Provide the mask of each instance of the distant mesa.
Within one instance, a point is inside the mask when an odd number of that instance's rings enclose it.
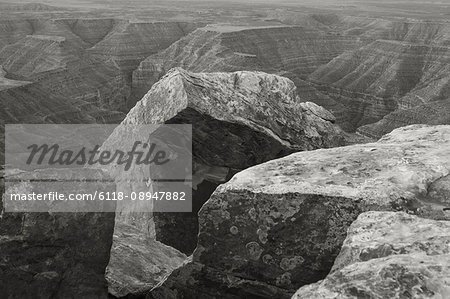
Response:
[[[10,11],[33,11],[37,12],[46,11],[54,11],[63,10],[63,8],[56,7],[41,3],[28,3],[22,4],[4,3],[0,2],[0,8],[1,10]]]
[[[327,96],[323,95],[303,80],[319,66],[326,63],[343,52],[357,47],[361,44],[352,37],[341,37],[327,34],[316,29],[293,26],[265,26],[257,27],[222,25],[213,25],[198,29],[173,44],[165,50],[145,59],[133,73],[133,98],[141,98],[151,87],[158,80],[173,67],[179,67],[196,72],[224,72],[244,70],[262,71],[282,75],[290,78],[297,86],[301,98],[306,98],[321,105],[330,100]]]

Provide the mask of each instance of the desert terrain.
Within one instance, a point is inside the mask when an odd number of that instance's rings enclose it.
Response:
[[[192,124],[192,212],[45,213],[9,213],[0,208],[0,298],[107,298],[111,299],[218,298],[450,298],[450,62],[450,1],[441,1],[287,0],[272,1],[140,0],[125,1],[87,0],[0,1],[0,137],[1,192],[5,192],[4,180],[10,166],[5,163],[5,124],[116,124],[119,129],[131,125],[162,124]],[[104,143],[111,146],[120,142],[114,134]],[[126,187],[119,183],[103,186],[115,190]],[[13,178],[28,183],[22,173]],[[84,189],[83,182],[73,188]],[[104,178],[100,170],[95,177]]]

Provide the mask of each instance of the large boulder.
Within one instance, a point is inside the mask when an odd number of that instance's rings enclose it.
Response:
[[[41,299],[54,298],[67,298],[108,299],[107,283],[105,279],[105,270],[109,260],[114,228],[115,213],[102,213],[81,211],[73,213],[55,213],[51,211],[27,213],[5,211],[1,202],[0,205],[0,297],[4,298],[17,299],[37,298]],[[1,201],[9,200],[8,196],[9,192],[32,194],[30,193],[42,194],[64,190],[65,194],[80,194],[94,192],[110,192],[115,191],[115,182],[108,182],[108,177],[102,171],[83,169],[79,170],[67,169],[57,170],[53,169],[7,176],[7,180],[12,179],[16,181],[5,184],[7,190]],[[49,183],[35,181],[43,178],[49,179]],[[0,193],[4,193],[4,186],[2,181]],[[38,207],[45,208],[45,203],[41,202]],[[18,204],[16,208],[24,208],[23,204]],[[67,203],[53,204],[57,207]],[[79,203],[78,207],[82,208],[83,203]],[[93,184],[87,178],[94,180]]]
[[[215,298],[236,298],[236,294],[253,298],[288,298],[301,286],[315,282],[326,277],[332,266],[346,236],[347,229],[361,212],[372,210],[405,211],[428,217],[450,219],[441,202],[428,193],[429,185],[450,174],[450,126],[411,126],[396,130],[375,143],[303,152],[297,153],[247,169],[235,175],[229,182],[218,187],[199,213],[200,227],[197,247],[193,255],[193,262],[173,272],[163,285],[150,292],[149,298]]]
[[[450,242],[450,222],[425,219],[402,212],[368,212],[360,215],[356,221],[350,226],[346,240],[330,274],[324,281],[303,287],[294,295],[293,299],[320,298],[445,298],[450,296]]]
[[[197,214],[202,205],[219,184],[227,181],[237,172],[254,165],[298,151],[343,145],[345,141],[341,130],[334,123],[334,116],[325,109],[310,102],[301,103],[296,92],[296,87],[292,81],[284,77],[258,72],[212,73],[191,73],[179,68],[175,68],[159,81],[129,113],[123,123],[125,125],[158,124],[192,124],[193,186],[193,213],[155,213],[153,217],[157,239],[190,255],[197,244],[198,225]],[[133,217],[141,220],[139,226],[146,222],[143,216],[127,214],[119,217],[120,222],[131,223]]]

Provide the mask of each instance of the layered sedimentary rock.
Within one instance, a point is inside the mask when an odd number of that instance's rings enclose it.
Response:
[[[2,100],[0,104],[1,109],[0,116],[3,121],[7,123],[118,123],[125,117],[124,113],[107,109],[103,109],[98,107],[97,103],[86,100],[70,101],[65,97],[58,95],[49,94],[47,89],[36,83],[31,83],[27,83],[13,87],[8,87],[0,88],[0,96]]]
[[[143,296],[175,269],[182,265],[187,258],[184,254],[173,248],[148,237],[135,227],[119,223],[115,228],[113,246],[106,274],[106,278],[108,282],[108,289],[110,294],[118,298],[122,298],[128,296]]]
[[[326,63],[346,50],[353,49],[359,44],[356,39],[328,34],[318,30],[287,26],[283,27],[252,27],[217,25],[198,29],[175,43],[167,49],[144,60],[133,74],[133,88],[136,97],[140,97],[163,75],[170,69],[174,67],[182,67],[188,70],[199,72],[253,70],[276,73],[289,77],[297,84],[297,80],[300,93],[306,85],[301,79],[304,78],[319,66]],[[322,96],[309,85],[305,92],[311,101]]]
[[[261,164],[238,173],[229,182],[218,187],[199,212],[200,228],[197,247],[193,255],[193,261],[174,271],[164,283],[149,294],[147,298],[237,298],[241,297],[262,298],[289,298],[299,287],[323,279],[331,269],[346,236],[346,230],[361,212],[373,210],[404,211],[434,218],[450,219],[438,197],[439,192],[428,192],[429,186],[450,174],[450,152],[448,148],[450,138],[450,126],[410,126],[396,130],[374,143],[296,153],[286,157]]]
[[[114,213],[23,213],[11,212],[5,213],[2,202],[0,206],[0,294],[5,298],[104,298],[108,298],[107,284],[105,278],[105,270],[109,260],[114,224]],[[22,173],[12,178],[18,180],[17,184],[10,183],[6,186],[13,189],[15,193],[28,193],[35,192],[41,194],[59,189],[55,185],[65,183],[65,191],[77,193],[88,188],[89,183],[85,181],[86,176],[98,180],[103,180],[108,177],[100,171],[94,170],[45,170],[31,175],[27,173]],[[54,180],[54,189],[50,190],[35,180],[44,176]],[[115,183],[104,183],[96,190],[103,191],[115,191]],[[2,196],[2,201],[11,199],[4,197],[3,174],[0,189]]]
[[[0,65],[0,92],[6,89],[23,86],[26,85],[30,84],[32,82],[24,81],[14,80],[6,78],[6,73]]]
[[[29,12],[53,11],[62,10],[62,8],[58,8],[58,7],[45,4],[41,3],[26,3],[22,4],[4,3],[0,3],[0,8],[5,11],[31,11]]]
[[[448,47],[431,43],[421,35],[413,37],[406,34],[402,38],[408,41],[379,40],[357,50],[345,53],[334,59],[326,65],[316,70],[309,78],[319,90],[345,106],[344,115],[344,127],[349,130],[378,121],[386,115],[398,109],[402,110],[425,104],[432,109],[435,101],[447,100],[449,96],[449,67],[450,52]],[[396,114],[399,123],[411,124],[423,122],[419,117],[411,122],[407,119],[415,113],[403,113],[399,110]],[[390,126],[373,133],[379,137],[399,126]],[[437,103],[435,109],[440,109]],[[440,38],[433,36],[433,40]],[[418,42],[422,37],[423,41]],[[341,114],[337,114],[338,119]]]
[[[443,22],[427,20],[423,21],[419,20],[408,20],[410,21],[396,22],[392,22],[388,31],[383,33],[380,38],[394,40],[431,45],[450,46],[450,24],[447,22]]]
[[[70,27],[73,33],[80,37],[83,41],[93,46],[105,38],[106,35],[110,33],[117,21],[113,19],[103,18],[105,19],[97,19],[79,18],[81,19],[66,20]]]
[[[117,111],[128,111],[136,102],[128,102],[131,91],[129,73],[143,59],[149,55],[165,48],[200,25],[198,24],[169,22],[165,23],[133,23],[111,19],[51,19],[47,20],[31,19],[22,20],[5,20],[0,23],[0,61],[7,78],[19,81],[31,81],[39,85],[42,91],[46,90],[49,96],[60,96],[71,105],[84,110],[88,107],[93,105],[105,111],[110,111],[110,115],[106,114],[106,119],[114,119],[120,121],[124,118],[117,118]]]
[[[194,172],[193,177],[194,190],[193,209],[192,213],[156,214],[156,238],[189,254],[195,248],[198,229],[197,212],[217,185],[229,179],[232,174],[253,165],[297,151],[336,146],[344,144],[344,138],[341,131],[333,124],[334,116],[321,107],[309,102],[301,104],[296,93],[296,88],[292,81],[283,77],[257,72],[215,73],[192,73],[176,68],[159,81],[129,113],[123,123],[128,124],[176,123],[192,124]]]
[[[91,54],[104,60],[110,60],[119,67],[122,71],[131,71],[135,69],[141,61],[150,55],[166,48],[179,39],[203,24],[175,22],[142,23],[123,21],[117,22],[108,35],[106,35],[103,39],[88,50]]]
[[[9,77],[23,80],[32,81],[50,96],[59,96],[69,103],[81,108],[91,103],[98,107],[110,110],[126,110],[126,99],[130,89],[126,84],[126,80],[117,68],[105,64],[84,54],[81,46],[74,47],[71,41],[62,36],[30,35],[14,44],[4,47],[0,54],[0,62]]]
[[[28,35],[33,33],[33,28],[28,20],[16,20],[7,19],[3,20],[0,20],[0,50],[5,46],[16,42]]]
[[[9,73],[24,77],[31,78],[40,73],[47,72],[63,68],[72,60],[77,59],[80,49],[74,48],[67,42],[65,38],[61,36],[39,35],[29,35],[12,45],[7,46],[0,52],[0,59],[4,69]]]
[[[424,219],[401,212],[368,212],[359,216],[357,220],[350,226],[346,240],[330,274],[322,281],[299,289],[293,298],[297,299],[310,298],[359,298],[363,297],[378,298],[396,298],[401,297],[424,298],[447,298],[450,294],[450,283],[448,279],[450,272],[450,234],[450,223],[446,221],[437,221]]]
[[[397,128],[414,124],[427,124],[431,125],[450,124],[450,99],[444,99],[418,105],[408,109],[399,109],[386,115],[379,121],[375,123],[362,126],[357,129],[358,132],[365,136],[369,136],[373,138],[378,138],[384,134],[386,134]]]
[[[80,110],[66,102],[61,98],[49,95],[44,89],[44,91],[34,83],[29,83],[13,87],[5,87],[0,90],[0,96],[2,100],[0,102],[0,119],[6,123],[90,123],[95,122],[95,118],[91,118]]]

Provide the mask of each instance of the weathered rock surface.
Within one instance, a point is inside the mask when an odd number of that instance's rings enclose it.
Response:
[[[50,298],[108,298],[107,284],[105,278],[105,270],[109,260],[114,224],[114,213],[5,213],[1,202],[0,207],[0,293],[3,298],[19,299]],[[63,181],[69,177],[74,181],[70,183],[71,189],[64,189],[68,192],[78,193],[87,188],[87,183],[83,180],[86,176],[100,180],[107,178],[102,172],[95,170],[83,170],[69,173],[66,169],[63,176],[55,170],[39,174],[57,180]],[[17,187],[17,192],[33,192],[40,193],[49,192],[48,188],[40,188],[38,183],[30,183],[30,177],[27,173],[23,173],[14,178],[21,179]],[[115,191],[115,183],[103,183],[98,191]],[[2,178],[0,190],[3,198],[4,191],[3,177]]]
[[[336,146],[344,144],[344,138],[341,131],[333,124],[334,118],[328,111],[312,103],[300,103],[296,93],[296,88],[292,81],[283,77],[257,72],[215,73],[190,73],[178,68],[170,72],[154,86],[146,95],[129,113],[123,123],[129,124],[176,123],[192,124],[193,128],[194,192],[193,213],[156,214],[156,233],[159,240],[189,254],[195,248],[198,229],[197,212],[218,184],[226,181],[236,172],[256,164],[297,151]]]
[[[428,194],[428,186],[450,174],[450,126],[410,126],[396,130],[374,143],[296,153],[286,157],[261,164],[238,173],[229,182],[218,187],[199,213],[200,231],[192,262],[173,272],[164,283],[149,294],[148,298],[204,298],[236,298],[244,296],[254,298],[288,298],[301,286],[323,279],[331,269],[346,236],[346,230],[361,212],[373,210],[404,211],[432,218],[450,219],[448,212],[443,211],[443,204],[432,194]]]
[[[332,35],[319,30],[293,26],[263,27],[227,26],[216,25],[198,29],[175,43],[165,50],[149,57],[142,62],[137,70],[133,72],[133,91],[139,99],[156,82],[173,67],[179,67],[196,72],[227,72],[243,70],[252,70],[278,74],[288,77],[297,85],[301,97],[313,101],[325,101],[329,99],[302,80],[319,66],[326,63],[335,57],[347,50],[356,48],[359,44],[355,38]]]
[[[330,274],[323,281],[300,288],[293,298],[359,298],[363,297],[374,298],[447,298],[450,294],[450,283],[447,279],[450,275],[450,222],[424,219],[401,212],[368,212],[360,215],[356,221],[350,226],[346,240]]]
[[[122,298],[128,296],[143,296],[175,269],[179,267],[188,257],[172,247],[165,245],[147,236],[132,226],[118,223],[115,228],[112,251],[106,274],[106,278],[108,282],[108,289],[110,294],[118,298]]]

